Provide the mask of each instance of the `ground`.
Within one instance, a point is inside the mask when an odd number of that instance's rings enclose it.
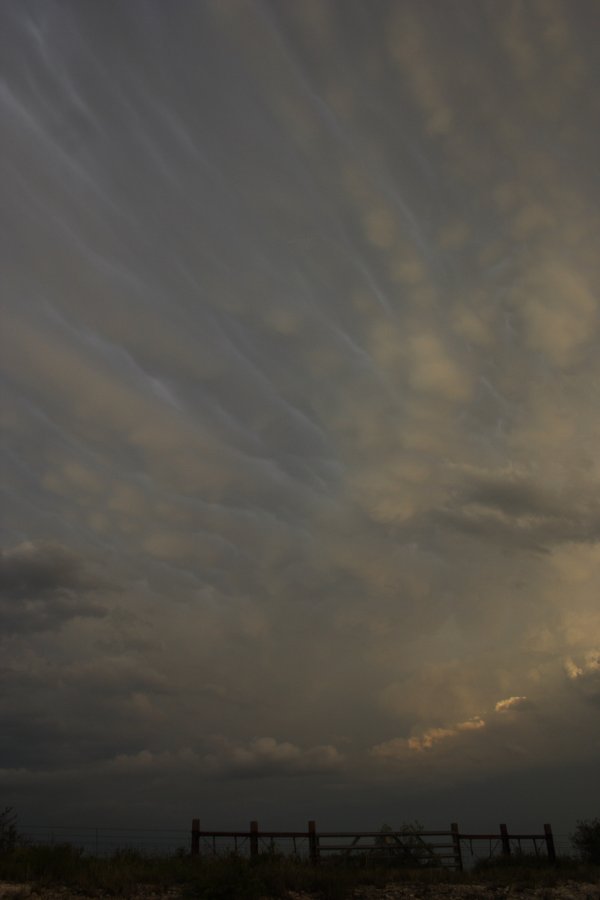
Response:
[[[487,900],[600,900],[600,884],[567,881],[560,885],[532,887],[518,884],[496,886],[492,884],[445,885],[403,884],[390,884],[384,888],[360,887],[354,893],[355,900],[439,900],[476,900],[481,897]],[[0,900],[83,900],[91,895],[70,892],[68,888],[55,887],[49,888],[39,888],[31,884],[0,883]],[[178,900],[182,895],[179,889],[160,890],[154,887],[140,885],[133,891],[121,897],[99,893],[93,895],[99,900],[110,896],[111,900]],[[289,891],[285,900],[319,900],[318,895]]]

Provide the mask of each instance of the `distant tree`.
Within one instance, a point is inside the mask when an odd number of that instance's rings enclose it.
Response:
[[[381,826],[375,841],[377,848],[376,857],[386,857],[395,865],[419,866],[439,865],[439,861],[435,856],[433,845],[425,842],[420,836],[424,831],[424,826],[418,821],[403,823],[399,829],[393,829],[387,822]]]
[[[596,818],[592,820],[582,820],[578,821],[575,830],[570,836],[572,843],[584,861],[592,863],[600,863],[600,819]]]
[[[389,856],[393,851],[393,844],[395,843],[391,835],[394,830],[389,824],[385,823],[380,828],[374,842],[377,848],[377,856]]]

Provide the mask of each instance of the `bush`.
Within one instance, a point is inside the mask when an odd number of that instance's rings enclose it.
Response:
[[[404,823],[397,831],[387,824],[383,824],[379,830],[379,834],[375,839],[376,850],[371,853],[372,860],[380,864],[386,861],[395,867],[404,867],[415,868],[437,866],[441,866],[441,860],[436,857],[435,850],[435,845],[424,841],[421,835],[424,831],[424,826],[417,821],[410,823]],[[402,837],[397,837],[398,833]]]
[[[597,818],[592,820],[584,820],[578,821],[575,831],[571,836],[571,841],[581,857],[585,862],[592,863],[600,863],[600,819]]]

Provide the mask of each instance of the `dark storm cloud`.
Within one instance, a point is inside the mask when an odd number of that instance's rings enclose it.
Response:
[[[287,741],[279,741],[271,737],[262,737],[243,742],[235,742],[221,735],[210,735],[202,742],[204,746],[199,751],[187,747],[174,751],[152,752],[144,749],[135,754],[120,754],[110,761],[108,766],[116,772],[136,777],[166,769],[188,773],[196,778],[243,779],[317,775],[339,769],[344,761],[343,755],[332,745],[302,747]]]
[[[586,493],[576,484],[558,490],[551,485],[543,486],[530,478],[509,473],[503,475],[476,475],[468,479],[463,487],[456,490],[456,496],[440,514],[439,520],[448,527],[462,530],[466,533],[502,546],[544,552],[561,543],[596,543],[600,537],[600,505],[597,498]]]
[[[57,629],[71,619],[81,617],[101,618],[107,614],[106,607],[88,596],[92,592],[109,587],[106,579],[91,572],[77,555],[66,548],[53,544],[37,544],[25,543],[1,552],[0,559],[0,620],[5,633],[48,631]]]
[[[37,596],[55,592],[78,590],[85,591],[108,586],[106,580],[97,575],[92,575],[83,562],[75,553],[60,545],[24,543],[16,547],[3,551],[0,557],[0,593],[20,598]]]
[[[498,478],[480,479],[475,481],[470,490],[465,491],[465,501],[488,507],[495,508],[509,516],[516,517],[522,515],[553,518],[561,516],[562,508],[558,500],[530,481],[509,476],[504,479]]]

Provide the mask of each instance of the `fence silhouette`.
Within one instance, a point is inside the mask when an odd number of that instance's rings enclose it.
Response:
[[[250,828],[246,831],[201,831],[199,821],[193,820],[191,833],[189,827],[129,827],[104,825],[18,824],[19,838],[32,845],[70,845],[81,849],[91,856],[103,857],[124,851],[134,851],[153,856],[194,855],[209,857],[234,852],[247,856],[274,851],[310,859],[310,830],[298,831],[264,831]],[[426,844],[435,843],[434,853],[453,855],[456,861],[455,840],[460,848],[460,862],[465,869],[478,860],[528,852],[551,859],[556,856],[567,856],[573,852],[568,834],[553,834],[551,827],[538,834],[510,833],[505,825],[501,825],[496,833],[478,834],[460,831],[416,832]],[[377,853],[378,857],[401,858],[404,853],[397,841],[412,841],[407,829],[392,832],[372,831],[318,831],[314,825],[319,859],[325,861],[334,854],[351,859],[363,856],[365,860]],[[452,865],[452,860],[440,860],[441,864]],[[452,843],[452,848],[440,846]],[[332,848],[341,845],[341,850]]]
[[[556,849],[551,824],[544,824],[542,833],[509,833],[506,824],[500,824],[498,833],[462,833],[457,823],[452,823],[448,831],[428,831],[417,829],[366,831],[317,831],[315,820],[309,820],[307,831],[260,831],[256,820],[251,821],[249,831],[209,831],[201,829],[199,819],[192,819],[190,852],[192,856],[217,856],[221,852],[248,854],[251,858],[281,849],[282,842],[291,843],[292,854],[307,856],[316,865],[328,856],[387,859],[407,864],[444,866],[460,870],[464,868],[465,849],[468,848],[468,857],[472,860],[477,854],[473,852],[473,842],[486,842],[489,846],[489,857],[496,855],[498,848],[502,856],[507,857],[514,852],[523,853],[523,842],[536,856],[545,855],[550,862],[556,862]]]

